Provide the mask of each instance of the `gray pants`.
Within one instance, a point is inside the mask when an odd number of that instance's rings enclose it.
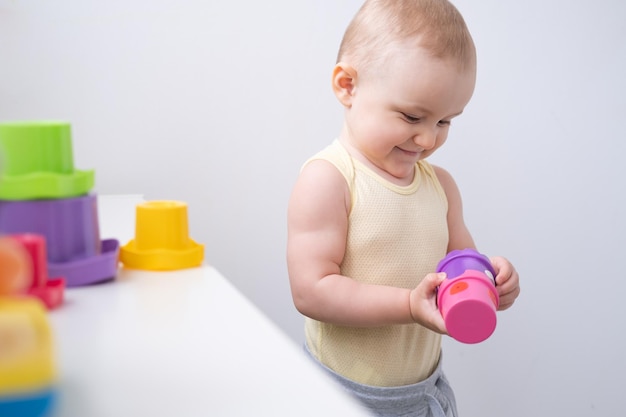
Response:
[[[442,361],[441,358],[436,369],[427,379],[416,384],[396,387],[379,387],[360,384],[341,376],[318,361],[311,354],[305,345],[305,352],[325,371],[376,416],[385,417],[394,417],[398,416],[411,417],[458,417],[454,394],[442,370]]]

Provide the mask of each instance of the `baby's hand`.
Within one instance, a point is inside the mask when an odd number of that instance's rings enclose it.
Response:
[[[421,281],[419,285],[410,292],[409,305],[411,315],[414,321],[431,330],[441,334],[447,334],[446,326],[437,306],[436,300],[437,288],[446,278],[446,273],[430,273]]]
[[[496,273],[496,287],[500,298],[498,310],[505,310],[512,306],[520,293],[519,276],[512,264],[506,259],[502,257],[494,257],[490,259]]]

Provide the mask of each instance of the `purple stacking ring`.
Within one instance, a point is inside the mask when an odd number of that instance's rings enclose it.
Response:
[[[468,270],[474,270],[483,273],[495,283],[494,278],[496,274],[488,257],[470,248],[453,251],[447,254],[445,258],[438,263],[436,271],[439,272],[446,272],[448,279],[451,279],[461,275]]]
[[[100,241],[96,195],[86,195],[78,197],[63,199],[12,201],[0,200],[0,233],[6,234],[32,233],[41,235],[46,239],[49,276],[58,276],[66,278],[66,287],[82,286],[115,278],[118,266],[119,241],[113,239]]]

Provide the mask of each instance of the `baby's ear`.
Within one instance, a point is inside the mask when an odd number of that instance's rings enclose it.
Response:
[[[334,67],[332,75],[332,87],[335,94],[339,101],[346,107],[351,107],[355,90],[357,73],[353,67],[343,62],[339,62]]]

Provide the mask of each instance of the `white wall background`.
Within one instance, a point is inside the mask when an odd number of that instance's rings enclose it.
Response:
[[[206,245],[206,260],[225,274],[299,344],[302,339],[302,319],[292,306],[285,267],[286,203],[301,162],[330,141],[339,131],[342,113],[329,88],[330,73],[343,30],[361,2],[357,0],[184,1],[0,0],[0,120],[63,119],[73,123],[75,167],[96,170],[97,194],[142,193],[146,199],[176,199],[188,202],[192,238]],[[474,99],[453,128],[448,144],[432,159],[454,173],[464,195],[467,220],[483,253],[507,255],[521,271],[523,294],[514,308],[500,315],[496,334],[480,345],[466,346],[447,339],[445,346],[446,370],[456,390],[461,413],[466,416],[604,416],[625,414],[626,359],[625,310],[626,275],[620,266],[624,258],[626,149],[622,120],[626,114],[626,4],[620,0],[529,0],[522,2],[494,0],[456,0],[475,37],[479,53],[479,77]]]

